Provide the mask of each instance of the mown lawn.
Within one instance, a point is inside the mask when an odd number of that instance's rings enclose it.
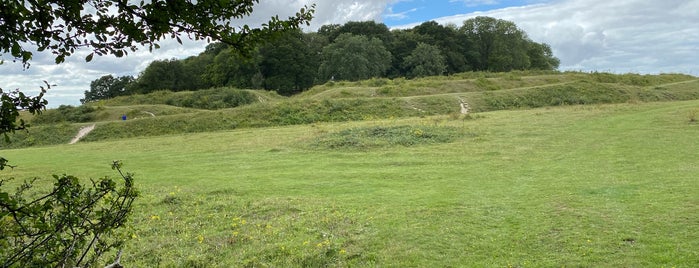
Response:
[[[657,103],[577,106],[527,110],[478,113],[466,121],[449,116],[239,130],[1,151],[2,155],[18,167],[1,175],[19,177],[68,173],[85,178],[112,175],[109,165],[115,158],[124,161],[126,170],[135,173],[142,195],[137,202],[122,263],[128,267],[324,267],[328,266],[443,267],[696,267],[699,262],[699,123],[689,121],[699,108],[699,101]],[[369,138],[352,132],[342,137],[335,133],[353,129],[382,134],[374,139],[421,139],[435,132],[446,131],[447,141],[402,145],[389,142],[362,147]],[[398,125],[409,132],[374,131],[378,126],[392,130]],[[322,140],[339,141],[343,146],[322,146]]]

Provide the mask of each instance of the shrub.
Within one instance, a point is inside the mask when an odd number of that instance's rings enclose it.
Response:
[[[500,86],[499,86],[493,82],[484,77],[478,77],[475,81],[476,85],[483,90],[496,90],[500,89]]]
[[[232,108],[252,103],[256,101],[255,95],[247,90],[242,90],[234,88],[214,88],[205,90],[176,92],[166,91],[158,91],[143,95],[134,95],[119,97],[107,101],[108,104],[117,105],[153,104],[151,105],[164,104],[174,106],[201,109],[207,109],[211,110],[228,108]]]
[[[317,148],[332,149],[365,149],[390,146],[411,146],[424,144],[445,143],[453,141],[458,135],[458,129],[450,127],[422,126],[394,126],[392,127],[378,126],[373,127],[357,128],[343,130],[335,133],[330,133],[316,139],[310,146]]]
[[[391,80],[390,80],[386,78],[372,78],[368,80],[367,80],[361,84],[365,84],[370,87],[379,87],[384,86],[390,84]]]
[[[114,162],[112,166],[124,178],[123,186],[118,186],[115,181],[107,177],[97,180],[91,180],[91,185],[83,185],[78,178],[68,175],[58,176],[54,175],[55,182],[53,188],[47,193],[35,187],[36,179],[21,184],[15,193],[11,194],[0,188],[0,249],[0,267],[90,267],[104,262],[101,258],[103,254],[121,248],[125,240],[124,236],[119,234],[118,229],[124,226],[130,214],[133,202],[138,194],[134,187],[132,175],[121,173],[119,162]],[[0,180],[1,187],[7,180]]]
[[[65,122],[80,123],[93,121],[96,115],[96,111],[99,109],[89,105],[83,105],[76,107],[69,105],[62,105],[57,108],[48,110],[41,114],[35,117],[32,122],[39,124],[45,124]]]
[[[227,108],[232,108],[247,104],[253,103],[256,100],[253,94],[247,91],[231,88],[216,88],[214,89],[201,90],[192,92],[183,92],[171,95],[166,101],[167,104],[182,107],[213,110]]]

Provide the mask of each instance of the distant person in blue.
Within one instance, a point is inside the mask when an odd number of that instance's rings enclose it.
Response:
[[[124,114],[123,116],[122,114],[122,118],[121,116],[122,120],[127,120],[127,116]]]

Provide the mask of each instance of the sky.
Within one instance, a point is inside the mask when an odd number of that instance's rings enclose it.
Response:
[[[383,23],[393,29],[406,29],[431,20],[443,24],[461,25],[465,20],[478,16],[488,16],[513,22],[528,34],[529,38],[536,42],[549,44],[555,56],[561,60],[560,71],[572,71],[651,74],[666,73],[684,73],[699,77],[699,0],[486,0],[261,0],[251,16],[240,22],[251,25],[259,25],[277,13],[282,18],[292,15],[305,5],[316,4],[315,17],[306,31],[314,31],[325,24],[343,24],[348,21],[374,21]],[[145,48],[120,59],[110,56],[95,57],[89,64],[83,60],[89,51],[78,51],[64,63],[56,65],[51,53],[35,53],[30,68],[23,70],[21,63],[13,63],[9,55],[0,55],[4,62],[0,67],[0,87],[5,91],[16,89],[35,94],[45,81],[53,85],[46,96],[50,107],[61,105],[77,105],[92,81],[109,74],[117,76],[130,75],[137,76],[151,61],[175,58],[180,59],[196,55],[203,51],[207,43],[184,40],[183,46],[172,40],[161,41],[161,48],[152,52]]]

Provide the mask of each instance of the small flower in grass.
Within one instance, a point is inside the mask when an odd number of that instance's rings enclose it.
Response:
[[[345,254],[348,252],[344,249],[341,249],[339,252],[339,253],[344,255]]]
[[[413,133],[414,135],[419,137],[423,136],[424,133],[423,130],[419,129],[415,129],[414,131],[413,129]]]
[[[151,215],[150,218],[150,220],[160,220],[160,216],[156,215]]]
[[[198,235],[197,239],[199,244],[203,243],[204,239],[203,235],[199,234],[201,235]]]
[[[316,246],[320,248],[321,247],[325,246],[329,246],[330,245],[330,241],[327,239],[325,239],[325,240],[317,244]]]
[[[238,231],[234,231],[232,234],[234,235],[232,236],[238,236],[239,234],[239,232]]]

